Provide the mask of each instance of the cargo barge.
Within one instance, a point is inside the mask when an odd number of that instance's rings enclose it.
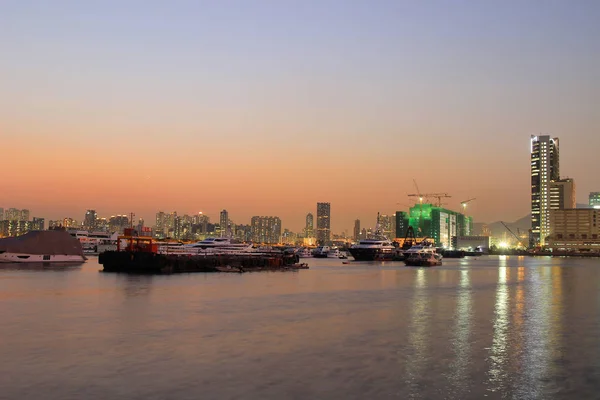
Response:
[[[103,272],[117,272],[151,274],[164,274],[202,272],[243,272],[266,271],[288,271],[308,268],[307,264],[300,264],[298,255],[281,250],[232,252],[223,251],[199,252],[195,254],[163,254],[159,252],[159,244],[150,237],[136,236],[127,230],[125,236],[120,236],[117,245],[117,251],[107,251],[99,255],[99,262],[103,267]]]

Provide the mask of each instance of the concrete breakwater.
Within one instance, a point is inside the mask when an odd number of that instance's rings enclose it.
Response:
[[[99,255],[99,262],[103,267],[104,272],[117,272],[161,274],[200,272],[241,272],[286,270],[307,268],[304,264],[298,264],[298,255],[283,253],[231,254],[181,255],[173,255],[134,251],[108,251]]]

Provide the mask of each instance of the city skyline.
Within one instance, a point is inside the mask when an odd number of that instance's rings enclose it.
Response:
[[[407,212],[415,178],[422,192],[446,192],[453,196],[444,207],[460,212],[460,202],[474,197],[466,212],[477,222],[514,221],[529,214],[531,194],[526,160],[530,154],[524,139],[534,134],[561,137],[561,176],[577,178],[577,203],[588,203],[587,193],[597,191],[600,184],[588,160],[594,160],[600,143],[600,117],[595,110],[600,90],[600,27],[597,23],[600,3],[584,1],[577,6],[564,2],[550,2],[541,7],[535,2],[462,3],[451,7],[439,2],[395,3],[303,2],[301,6],[272,2],[212,2],[148,3],[140,8],[113,2],[56,3],[14,2],[5,6],[0,16],[3,82],[0,109],[3,155],[0,166],[4,171],[0,204],[29,209],[48,220],[69,217],[81,220],[86,209],[95,209],[102,216],[135,213],[150,222],[159,209],[191,214],[203,211],[215,221],[220,210],[227,208],[233,221],[247,223],[255,215],[277,215],[289,229],[299,233],[305,225],[304,217],[320,199],[332,203],[331,230],[352,232],[355,218],[372,227],[377,213]]]

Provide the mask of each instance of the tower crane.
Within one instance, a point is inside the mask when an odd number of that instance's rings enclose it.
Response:
[[[476,200],[476,198],[472,198],[461,202],[461,206],[463,207],[463,210],[465,210],[467,206],[468,203],[472,201]]]
[[[434,204],[439,207],[443,204],[442,202],[442,198],[448,198],[453,197],[445,193],[419,193],[417,194],[408,194],[408,197],[418,197],[420,202],[422,203],[424,198],[425,199],[437,199],[437,202]]]

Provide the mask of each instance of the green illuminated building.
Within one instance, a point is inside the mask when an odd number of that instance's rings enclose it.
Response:
[[[430,204],[417,204],[410,209],[408,213],[400,211],[396,211],[396,237],[404,237],[409,226],[412,226],[417,237],[426,237],[432,239],[437,247],[451,247],[452,237],[457,236],[467,236],[471,235],[472,229],[472,218],[460,213]]]

